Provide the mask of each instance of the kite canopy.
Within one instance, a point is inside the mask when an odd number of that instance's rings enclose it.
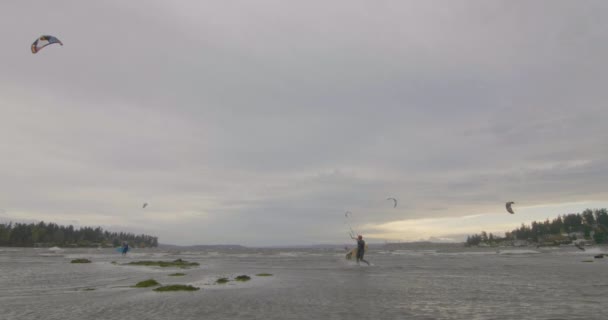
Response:
[[[142,208],[146,208],[148,205],[148,203],[144,203],[142,207]]]
[[[63,45],[61,41],[57,38],[53,36],[47,35],[42,35],[32,43],[31,48],[32,53],[35,54],[41,50],[43,48],[49,45],[57,43],[61,45]]]
[[[396,208],[397,204],[397,202],[398,202],[396,198],[390,197],[385,200],[392,200],[394,203],[393,208]]]
[[[506,206],[506,209],[509,213],[514,214],[514,212],[511,206],[513,206],[511,205],[515,203],[511,201],[512,202],[507,202],[505,206]]]

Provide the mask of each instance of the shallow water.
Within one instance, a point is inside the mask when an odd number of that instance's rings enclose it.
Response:
[[[361,319],[604,319],[608,313],[608,259],[593,259],[593,255],[604,251],[598,248],[582,252],[571,248],[538,250],[475,250],[451,247],[446,249],[438,245],[435,249],[426,247],[395,250],[382,249],[370,251],[366,256],[374,265],[360,267],[344,259],[344,252],[339,250],[271,249],[251,249],[235,251],[203,251],[173,252],[151,249],[136,249],[125,258],[111,249],[68,249],[64,250],[0,248],[0,319],[318,319],[343,319],[355,317]],[[120,265],[135,260],[173,260],[178,258],[199,262],[202,266],[185,270],[179,269]],[[157,293],[148,288],[129,288],[136,283],[153,277],[162,284],[189,284],[200,287],[201,291]],[[214,285],[216,279],[222,277],[232,278],[242,274],[253,276],[250,282]],[[92,264],[71,264],[70,259],[89,258]],[[182,277],[167,276],[175,272],[187,273]],[[259,273],[272,273],[272,277],[255,277]]]

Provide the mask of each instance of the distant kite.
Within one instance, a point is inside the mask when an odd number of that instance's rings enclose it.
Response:
[[[393,208],[396,208],[398,202],[396,198],[390,197],[385,200],[392,200],[394,203]]]
[[[31,47],[31,51],[34,55],[38,52],[43,48],[49,45],[57,43],[63,46],[63,43],[57,38],[53,36],[48,35],[44,35],[42,36],[41,36],[32,43]]]
[[[353,214],[349,211],[346,211],[344,214],[346,218],[347,218]]]
[[[512,205],[515,203],[511,201],[509,202],[507,202],[505,206],[506,206],[506,209],[509,213],[514,214],[514,212],[512,208]]]
[[[148,203],[144,203],[142,207],[142,208],[146,208],[148,205]]]

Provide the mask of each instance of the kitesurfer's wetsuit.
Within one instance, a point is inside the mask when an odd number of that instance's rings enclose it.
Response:
[[[129,249],[128,243],[127,245],[126,243],[123,247],[122,254],[125,255],[126,255]]]
[[[363,259],[365,251],[365,241],[361,239],[357,239],[357,254],[356,259],[358,264],[360,260],[361,261],[362,261],[369,265],[370,263],[367,261]]]

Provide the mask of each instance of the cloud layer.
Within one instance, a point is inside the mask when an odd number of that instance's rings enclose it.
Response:
[[[159,234],[162,243],[239,243],[255,245],[345,241],[344,211],[351,210],[359,228],[377,238],[421,238],[387,226],[406,225],[417,219],[450,219],[477,214],[500,216],[504,201],[512,200],[525,206],[606,199],[605,181],[608,177],[607,81],[608,5],[601,1],[538,1],[530,4],[505,1],[418,2],[400,1],[342,1],[330,2],[238,1],[224,2],[190,1],[105,1],[99,3],[18,1],[0,4],[0,26],[3,42],[0,79],[0,207],[5,217],[100,225]],[[31,55],[28,45],[39,35],[48,33],[57,36],[66,44]],[[467,232],[443,226],[427,237]],[[401,200],[396,210],[385,199],[391,195]],[[140,204],[151,203],[144,211]]]

